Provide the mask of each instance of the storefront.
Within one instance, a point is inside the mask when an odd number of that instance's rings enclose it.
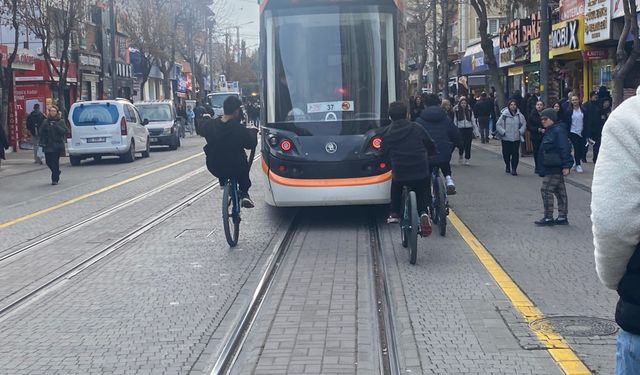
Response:
[[[476,44],[467,48],[460,62],[460,74],[466,78],[461,77],[458,79],[459,85],[459,92],[465,91],[469,94],[478,91],[484,90],[490,86],[490,79],[488,75],[489,66],[485,64],[485,55],[480,44]],[[494,55],[495,60],[499,65],[499,55],[500,51],[499,44],[499,38],[497,37],[493,39]]]
[[[559,97],[565,97],[567,90],[577,94],[583,98],[588,97],[589,89],[588,81],[589,83],[588,67],[583,62],[582,51],[585,49],[584,44],[584,16],[579,17],[557,23],[552,26],[552,30],[550,38],[550,55],[555,61],[552,78],[561,81]]]
[[[79,88],[80,86],[79,100],[86,101],[97,100],[102,97],[102,90],[100,77],[102,64],[101,57],[98,55],[91,55],[84,53],[79,53],[78,57],[80,77]]]
[[[611,26],[613,13],[610,0],[591,0],[585,5],[584,30],[584,42],[586,47],[583,53],[583,59],[587,67],[589,81],[586,83],[590,91],[597,91],[602,86],[606,87],[609,91],[613,91],[613,79],[612,75],[614,64],[615,47],[617,43],[617,39],[612,39],[612,28]]]
[[[116,65],[117,69],[117,97],[122,98],[131,99],[133,92],[133,74],[131,65],[123,63],[119,63]]]
[[[522,95],[531,90],[528,77],[525,73],[524,67],[529,64],[531,53],[531,40],[539,38],[540,30],[540,20],[539,13],[536,13],[527,18],[518,19],[501,27],[500,34],[500,68],[503,68],[503,72],[507,77],[507,83],[504,88],[509,92],[519,91]]]

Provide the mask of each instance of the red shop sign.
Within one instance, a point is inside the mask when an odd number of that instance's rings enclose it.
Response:
[[[585,60],[596,60],[607,59],[608,57],[608,50],[588,50],[582,52],[583,58]]]

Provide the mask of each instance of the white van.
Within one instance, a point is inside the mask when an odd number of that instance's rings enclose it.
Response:
[[[124,99],[102,100],[74,103],[71,108],[68,119],[71,126],[71,137],[68,141],[68,149],[71,165],[75,166],[80,165],[82,159],[91,158],[98,160],[109,155],[118,156],[123,162],[134,162],[136,153],[140,153],[145,158],[150,155],[150,141],[149,133],[145,126],[148,122],[143,121],[137,109],[128,101]]]
[[[218,117],[224,114],[223,108],[223,104],[226,99],[230,96],[235,96],[240,99],[240,94],[237,92],[217,92],[215,93],[211,93],[207,95],[207,100],[213,109],[215,113],[214,117]]]

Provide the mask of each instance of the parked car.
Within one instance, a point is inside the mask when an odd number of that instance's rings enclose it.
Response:
[[[71,165],[75,166],[79,165],[83,159],[88,158],[100,159],[104,156],[118,156],[123,162],[134,162],[136,153],[141,153],[143,159],[150,156],[150,139],[146,124],[135,107],[125,99],[117,99],[115,100],[102,100],[74,103],[70,110],[68,118],[71,130],[71,136],[68,140],[68,149]]]
[[[150,136],[151,146],[168,146],[172,150],[176,150],[181,144],[180,138],[182,126],[177,116],[174,104],[172,100],[159,100],[155,101],[145,101],[135,103],[143,119],[149,122],[147,126]]]

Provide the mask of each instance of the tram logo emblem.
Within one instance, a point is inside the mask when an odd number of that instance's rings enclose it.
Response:
[[[330,142],[326,144],[325,147],[326,152],[330,154],[334,154],[337,150],[337,144],[334,142]]]
[[[346,101],[342,103],[342,110],[345,111],[349,111],[350,109],[350,103],[347,101]]]

